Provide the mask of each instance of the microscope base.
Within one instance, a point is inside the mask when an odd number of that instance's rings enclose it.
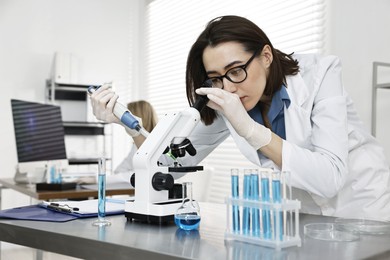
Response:
[[[174,215],[161,216],[157,216],[141,214],[126,212],[125,213],[125,217],[126,217],[128,221],[138,221],[151,224],[157,224],[162,225],[172,223],[174,220]]]
[[[126,202],[125,209],[125,217],[130,221],[137,221],[144,222],[152,224],[168,224],[174,221],[174,216],[177,210],[182,204],[182,199],[177,200],[171,200],[163,202],[156,203],[142,203],[142,205],[137,204],[135,201],[130,201]],[[145,204],[150,204],[146,206]]]

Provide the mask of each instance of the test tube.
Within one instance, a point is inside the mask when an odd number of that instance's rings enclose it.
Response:
[[[281,175],[279,171],[274,171],[272,174],[272,199],[273,203],[279,203],[279,205],[282,201],[281,196]],[[281,242],[283,239],[283,225],[282,218],[283,220],[282,212],[280,211],[275,211],[274,214],[274,233],[275,239],[279,239]]]
[[[105,219],[106,212],[105,208],[106,204],[105,190],[106,186],[106,159],[104,158],[100,158],[98,164],[98,220],[93,222],[93,225],[98,226],[106,226],[111,224],[112,223]]]
[[[282,171],[281,174],[282,195],[282,199],[286,202],[288,200],[292,200],[292,192],[291,183],[290,181],[291,175],[289,171]],[[292,236],[293,234],[293,212],[291,211],[283,211],[283,233],[286,235]]]
[[[251,198],[251,184],[250,180],[251,177],[250,170],[245,169],[247,170],[244,170],[244,174],[243,193],[243,198],[247,200]],[[244,206],[243,209],[243,227],[242,227],[244,236],[245,235],[248,235],[250,231],[250,208]]]
[[[258,201],[259,199],[259,176],[258,171],[257,169],[253,169],[250,176],[251,176],[251,199],[254,200]],[[252,236],[259,237],[260,237],[260,210],[257,208],[252,208],[251,212],[252,226]]]
[[[239,198],[239,170],[237,169],[231,169],[231,182],[232,198]],[[239,206],[233,205],[232,208],[232,218],[233,232],[235,233],[239,233],[240,231],[240,219]]]
[[[270,177],[271,177],[269,172],[267,171],[262,171],[261,174],[261,198],[263,202],[270,202],[270,186],[269,188],[270,183],[269,181]],[[270,210],[265,208],[262,209],[262,213],[263,235],[264,239],[271,239],[271,225]]]

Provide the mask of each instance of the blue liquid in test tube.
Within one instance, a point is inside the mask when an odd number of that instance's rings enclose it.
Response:
[[[276,203],[281,203],[281,187],[280,174],[279,172],[275,172],[273,173],[272,186],[272,194],[273,202]],[[275,212],[274,217],[274,227],[275,239],[283,240],[283,218],[282,213],[280,210],[279,212]],[[278,214],[279,218],[279,222],[277,222],[276,214]]]
[[[100,158],[98,164],[98,220],[94,222],[93,221],[93,225],[98,226],[106,226],[111,224],[111,222],[110,222],[105,219],[106,211],[106,199],[105,195],[106,181],[106,159],[104,158]]]
[[[244,175],[243,192],[243,198],[246,199],[250,199],[251,189],[251,185],[250,178],[251,176],[249,171],[245,171]],[[247,235],[250,231],[250,208],[248,207],[244,207],[243,210],[243,234]]]
[[[238,173],[239,173],[238,169],[231,169],[231,179],[232,197],[234,198],[238,198],[239,196],[239,177]],[[232,220],[233,232],[235,233],[239,233],[240,231],[240,221],[239,206],[233,205],[232,208],[233,212],[232,213]]]
[[[261,177],[261,193],[262,201],[266,202],[270,202],[269,180],[269,176],[270,177],[268,172],[262,172]],[[268,209],[263,209],[262,212],[263,233],[265,239],[271,239],[271,227],[270,210]]]
[[[105,174],[99,174],[98,179],[98,217],[101,218],[105,218],[105,191],[106,183],[105,178],[106,178]]]
[[[260,210],[257,208],[252,208],[251,214],[252,222],[252,236],[259,237],[260,237]],[[259,199],[259,178],[258,171],[254,169],[251,174],[251,182],[252,194],[251,199],[254,200],[258,201]]]

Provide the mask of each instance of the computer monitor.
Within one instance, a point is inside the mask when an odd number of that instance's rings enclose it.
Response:
[[[18,172],[22,174],[39,175],[48,167],[54,165],[64,168],[68,167],[68,162],[66,154],[64,131],[61,114],[61,108],[54,105],[11,99],[12,110],[15,134],[18,162]]]

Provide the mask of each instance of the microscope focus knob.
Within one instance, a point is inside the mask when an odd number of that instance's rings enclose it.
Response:
[[[135,186],[135,174],[134,172],[130,178],[130,183],[134,188]]]
[[[155,190],[159,191],[164,190],[168,190],[174,187],[174,178],[169,174],[164,174],[160,172],[158,172],[154,174],[152,180],[152,185]]]

